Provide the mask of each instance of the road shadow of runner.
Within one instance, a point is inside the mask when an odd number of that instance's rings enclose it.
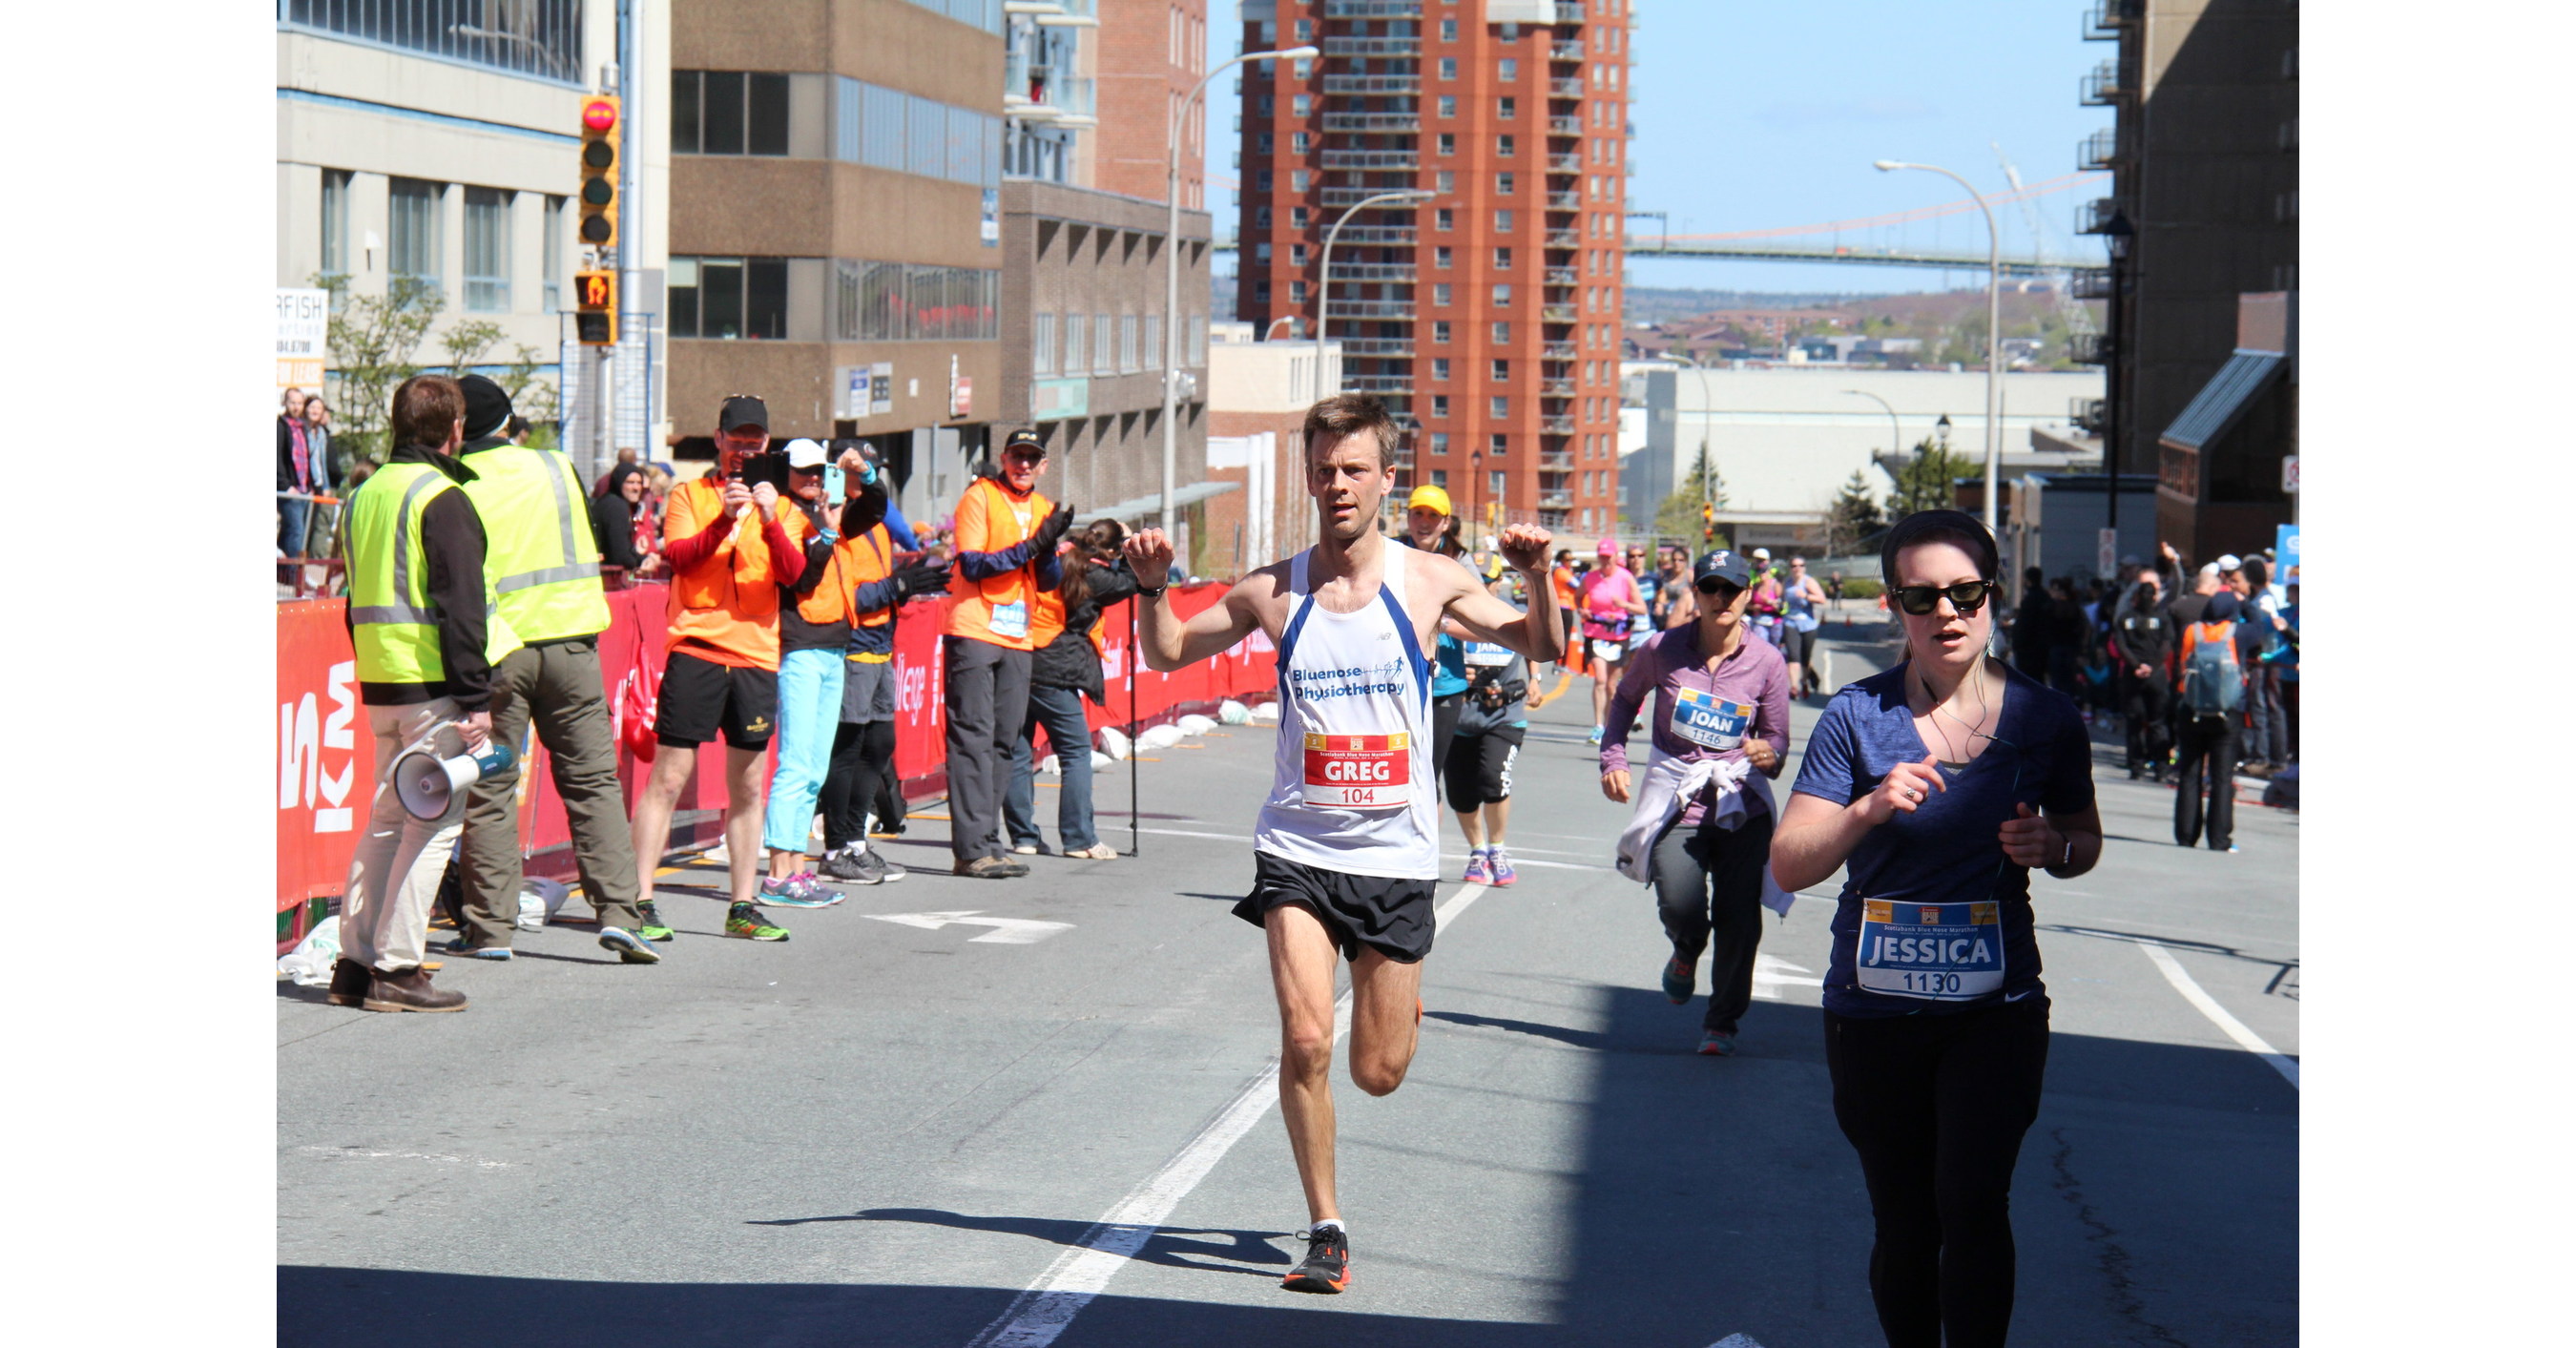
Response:
[[[1288,1238],[1288,1232],[1159,1227],[1132,1259],[1177,1268],[1273,1276],[1294,1262],[1291,1256],[1269,1242]],[[1065,1246],[1082,1246],[1097,1224],[1073,1219],[970,1215],[929,1208],[872,1208],[853,1213],[812,1217],[747,1220],[746,1225],[785,1227],[838,1222],[902,1222],[949,1227],[953,1229],[1023,1235]],[[1193,1253],[1236,1263],[1209,1263],[1184,1257]],[[1182,1239],[1187,1236],[1224,1237],[1224,1241]],[[1243,1263],[1258,1264],[1260,1268],[1241,1267]]]

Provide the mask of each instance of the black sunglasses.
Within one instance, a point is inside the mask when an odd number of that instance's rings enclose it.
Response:
[[[1705,577],[1696,582],[1695,587],[1701,595],[1722,596],[1726,602],[1731,603],[1734,596],[1742,591],[1742,587],[1736,586],[1718,577]]]
[[[1957,613],[1962,616],[1972,615],[1980,610],[1996,587],[1995,582],[1980,580],[1961,583],[1947,587],[1925,586],[1898,587],[1892,592],[1903,611],[1911,616],[1927,616],[1934,613],[1941,598],[1946,596]]]

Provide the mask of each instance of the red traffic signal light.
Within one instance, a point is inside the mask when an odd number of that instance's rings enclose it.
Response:
[[[613,96],[595,95],[583,98],[581,110],[582,142],[580,173],[578,236],[583,243],[602,248],[612,247],[616,243],[621,141],[621,101]]]

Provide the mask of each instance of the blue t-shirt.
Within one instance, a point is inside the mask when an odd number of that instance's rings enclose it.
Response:
[[[1952,1012],[2043,992],[2026,868],[2008,862],[1997,835],[2020,801],[2060,814],[2080,811],[2094,804],[2089,736],[2073,700],[2006,666],[2003,704],[1993,742],[1960,770],[1941,769],[1948,789],[1870,831],[1850,854],[1832,928],[1833,944],[1823,994],[1824,1008],[1839,1015],[1869,1017]],[[1844,807],[1873,791],[1898,761],[1920,762],[1930,752],[1916,729],[1903,690],[1911,665],[1903,664],[1837,692],[1809,739],[1794,789]],[[1872,927],[1872,968],[1859,968],[1864,923]],[[1928,963],[1908,965],[1920,948]]]
[[[1463,646],[1457,639],[1444,632],[1437,634],[1434,667],[1429,691],[1434,698],[1444,697],[1463,692],[1471,685],[1463,663]]]

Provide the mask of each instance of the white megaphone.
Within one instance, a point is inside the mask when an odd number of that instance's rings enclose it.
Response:
[[[442,823],[461,813],[467,788],[484,777],[510,769],[517,759],[510,745],[494,739],[483,753],[443,756],[431,742],[423,742],[396,757],[392,779],[401,804],[408,814],[425,822]]]

